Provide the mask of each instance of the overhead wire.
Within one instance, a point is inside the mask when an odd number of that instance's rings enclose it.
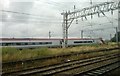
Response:
[[[47,19],[42,17],[39,17],[39,15],[31,14],[30,13],[22,13],[23,12],[9,11],[9,10],[0,10],[0,11],[2,11],[2,12],[14,13],[14,14],[28,15],[29,16],[28,19],[30,16],[36,16],[34,17],[35,18],[37,17],[38,20],[40,18],[40,19]],[[53,3],[50,2],[45,2],[45,3],[51,4],[51,5],[58,4],[58,3],[52,1]],[[49,20],[49,18],[47,18]],[[55,20],[57,20],[56,18]],[[59,20],[61,20],[60,18]],[[50,18],[51,21],[51,18]],[[53,4],[53,3],[55,3]],[[39,18],[38,17],[39,17]]]
[[[15,22],[19,23],[23,22],[21,23],[27,23],[40,24],[49,24],[47,23],[51,24],[49,23],[57,24],[61,24],[62,22],[49,21],[36,21],[24,20],[25,19],[21,20],[23,19],[19,20],[20,19],[16,20],[18,19],[7,20],[1,19],[0,21],[5,22],[14,22],[15,24]]]
[[[57,20],[51,19],[32,19],[28,17],[26,18],[27,17],[23,18],[21,18],[17,17],[19,18],[13,18],[15,17],[11,18],[12,17],[8,18],[10,17],[4,18],[3,17],[1,18],[0,19],[13,20],[23,20],[36,21],[44,21],[48,22],[51,21],[55,21],[56,22],[61,20],[62,19]]]
[[[89,32],[91,35],[93,34],[93,37],[95,37],[96,34],[96,37],[99,37],[99,35],[97,34],[97,32],[96,33],[94,31],[100,31],[104,33],[104,31],[109,30],[109,29],[115,29],[115,27],[106,27],[106,28],[99,28],[99,29],[88,29],[88,30],[83,30],[85,34],[86,31],[87,33]],[[91,38],[92,36],[89,35]],[[87,31],[89,31],[87,32]]]
[[[95,29],[90,29],[84,30],[86,29],[82,30],[85,32],[90,31],[98,31],[105,30],[114,29],[116,27],[105,27],[107,28],[103,28]]]
[[[53,7],[58,7],[62,9],[64,8],[64,4],[63,4],[49,0],[50,1],[46,0],[48,1],[39,1],[45,4],[55,6]]]
[[[48,17],[50,18],[46,17],[48,18],[42,17],[40,16],[42,15],[37,15],[33,14],[25,13],[13,11],[5,10],[0,10],[1,12],[5,12],[17,14],[25,15],[29,17],[31,18],[42,19],[53,19],[57,20],[57,17],[56,19],[54,18]],[[31,16],[32,17],[30,17],[30,16]]]

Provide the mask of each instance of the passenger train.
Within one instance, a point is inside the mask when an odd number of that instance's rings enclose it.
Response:
[[[47,39],[49,38],[0,38],[0,46],[3,47],[13,47],[22,49],[23,48],[29,48],[44,47],[62,47],[63,43],[63,39],[55,38]],[[68,41],[68,46],[74,46],[81,45],[90,44],[103,43],[103,42],[102,38],[90,39],[92,38],[81,38],[83,39],[77,38],[69,38]]]

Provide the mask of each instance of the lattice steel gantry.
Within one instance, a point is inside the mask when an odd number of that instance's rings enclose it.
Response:
[[[99,17],[101,13],[102,14],[105,15],[104,12],[109,12],[110,10],[112,15],[113,13],[113,11],[117,9],[120,9],[120,1],[118,2],[105,2],[100,4],[94,5],[90,7],[84,8],[80,10],[74,10],[73,12],[67,11],[60,14],[63,15],[63,25],[62,23],[63,31],[63,46],[64,48],[68,46],[67,44],[68,34],[68,29],[72,23],[74,19],[80,18],[83,19],[83,18],[87,19],[87,16],[91,16],[92,19],[94,14],[98,14]]]

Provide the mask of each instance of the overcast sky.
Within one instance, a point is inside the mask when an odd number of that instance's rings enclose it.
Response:
[[[74,10],[73,8],[74,4],[76,7],[76,11],[78,8],[78,10],[83,8],[91,6],[90,1],[91,0],[1,0],[0,5],[0,10],[12,11],[16,12],[32,14],[30,15],[20,14],[16,13],[4,12],[0,11],[0,27],[3,27],[1,28],[0,29],[0,33],[1,33],[0,37],[37,37],[48,38],[49,31],[51,31],[51,36],[55,38],[62,38],[62,33],[63,35],[62,28],[62,22],[63,18],[61,14],[64,11],[68,11],[68,10],[72,11]],[[80,31],[83,30],[84,32],[84,37],[93,37],[91,38],[97,37],[101,37],[105,39],[110,39],[110,33],[112,36],[113,37],[115,33],[115,28],[111,28],[118,26],[118,10],[115,10],[113,15],[112,16],[110,12],[106,12],[106,17],[103,17],[102,13],[100,18],[96,15],[93,16],[93,18],[92,20],[89,16],[88,18],[87,16],[88,20],[83,19],[85,20],[78,19],[78,25],[74,20],[69,29],[69,37],[75,37],[79,38],[80,36]],[[119,1],[117,0],[92,0],[93,2],[92,6],[93,5],[98,4],[102,2],[111,1]],[[113,22],[113,26],[111,23],[109,22]],[[93,30],[94,31],[89,31],[89,30]]]

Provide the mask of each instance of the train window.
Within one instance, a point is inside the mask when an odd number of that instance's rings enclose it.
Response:
[[[84,41],[84,43],[92,43],[92,41]]]
[[[21,45],[21,43],[16,43],[16,45]]]
[[[35,43],[32,43],[32,45],[35,45]]]
[[[88,41],[88,43],[92,43],[92,41]]]
[[[74,41],[74,43],[83,43],[83,41]]]
[[[12,43],[6,43],[6,46],[12,45]]]
[[[83,43],[87,43],[87,41],[83,41]]]
[[[42,44],[42,42],[39,42],[39,44]]]
[[[39,43],[37,42],[32,42],[32,43],[28,45],[39,45]]]
[[[28,43],[25,43],[25,45],[28,45]]]
[[[48,44],[48,42],[45,42],[45,44]]]
[[[39,44],[43,45],[47,43],[45,42],[40,42]]]
[[[52,44],[52,42],[45,42],[45,44]]]
[[[47,44],[52,44],[52,42],[39,42],[39,44],[44,44],[42,45]]]
[[[92,41],[74,41],[74,43],[92,43]]]
[[[52,42],[48,42],[48,44],[52,44]]]

